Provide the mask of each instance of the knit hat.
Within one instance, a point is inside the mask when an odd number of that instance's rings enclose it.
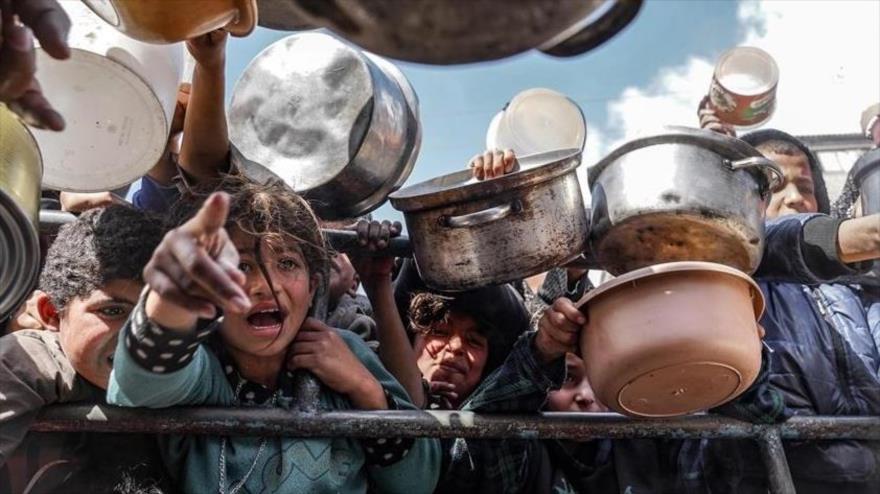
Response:
[[[767,142],[776,140],[791,143],[804,153],[807,157],[813,178],[815,194],[817,202],[818,211],[825,214],[830,214],[830,201],[824,179],[822,166],[815,154],[805,143],[793,136],[780,130],[772,129],[762,129],[743,135],[740,139],[755,147]]]

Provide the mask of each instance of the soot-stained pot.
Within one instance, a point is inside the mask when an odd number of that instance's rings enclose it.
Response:
[[[579,256],[583,251],[589,229],[576,169],[580,162],[580,151],[575,149],[539,154],[520,158],[520,171],[485,181],[473,180],[470,171],[457,172],[404,188],[390,196],[392,205],[404,213],[413,253],[421,276],[430,288],[447,291],[460,291],[521,279],[563,264]]]
[[[781,180],[781,170],[746,142],[712,132],[681,127],[669,127],[660,132],[628,142],[611,153],[589,170],[590,189],[592,194],[591,253],[604,269],[616,275],[659,263],[681,261],[704,261],[725,264],[749,273],[758,268],[764,245],[764,210],[771,191]]]

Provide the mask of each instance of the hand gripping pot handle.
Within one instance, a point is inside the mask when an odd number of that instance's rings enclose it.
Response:
[[[497,221],[507,217],[511,214],[517,212],[521,209],[521,205],[519,201],[513,201],[512,203],[494,207],[469,214],[445,217],[444,226],[451,228],[465,228],[483,225]]]
[[[751,157],[733,161],[726,161],[733,171],[744,169],[757,167],[764,168],[768,178],[769,188],[770,191],[776,191],[784,183],[784,176],[782,171],[777,164],[767,158],[759,157]]]

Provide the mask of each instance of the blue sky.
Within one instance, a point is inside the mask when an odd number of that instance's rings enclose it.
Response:
[[[456,66],[431,66],[398,62],[420,97],[424,135],[421,153],[408,185],[463,168],[470,156],[482,150],[488,121],[516,92],[533,87],[547,87],[565,93],[581,105],[588,120],[587,154],[592,159],[606,152],[610,141],[618,140],[643,118],[664,123],[690,123],[703,87],[708,88],[712,63],[724,50],[745,42],[780,51],[789,44],[808,43],[817,31],[806,24],[814,22],[826,29],[828,13],[844,15],[847,8],[864,20],[865,2],[759,2],[715,0],[648,0],[633,23],[611,41],[577,58],[559,59],[532,52],[493,62]],[[249,61],[266,46],[290,33],[260,29],[246,39],[230,39],[227,71],[229,93]],[[863,48],[880,32],[871,20],[855,42]],[[806,57],[793,54],[778,62],[791,73],[800,67]],[[388,205],[384,205],[376,215],[383,218],[402,218]],[[830,40],[846,40],[847,32],[839,30],[839,34],[827,32]],[[845,76],[844,62],[833,58],[831,70],[840,70]],[[873,94],[861,94],[855,105],[873,98]],[[876,58],[871,47],[860,60]],[[671,100],[676,105],[674,113],[665,111]],[[775,28],[771,36],[764,33],[766,24]],[[822,67],[814,59],[813,68],[821,71]],[[641,108],[648,108],[648,115],[640,115]],[[779,85],[782,92],[785,74]],[[784,34],[784,42],[775,41]]]

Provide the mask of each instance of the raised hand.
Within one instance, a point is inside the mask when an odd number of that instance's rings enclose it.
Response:
[[[213,318],[216,314],[215,307],[221,307],[226,311],[242,313],[250,309],[249,298],[244,291],[245,275],[238,269],[239,255],[224,226],[229,210],[229,197],[225,193],[215,192],[208,198],[194,217],[181,226],[169,232],[157,248],[144,271],[144,279],[151,289],[162,297],[163,301],[194,313],[203,318]]]
[[[325,385],[340,394],[347,396],[355,406],[361,409],[384,409],[388,407],[381,385],[354,354],[338,333],[318,320],[310,317],[304,321],[291,346],[288,355],[288,370],[302,369],[310,371]]]
[[[217,67],[225,62],[225,50],[228,33],[222,29],[216,30],[186,41],[186,45],[189,52],[199,65],[206,67]]]
[[[519,166],[517,159],[513,151],[509,149],[504,151],[495,149],[497,150],[488,150],[481,154],[476,155],[470,160],[469,165],[475,178],[479,180],[489,179],[502,176],[517,170]]]
[[[535,338],[535,348],[543,361],[548,362],[564,356],[567,352],[576,353],[581,329],[587,322],[585,315],[568,299],[563,297],[556,300],[553,305],[547,308],[539,321],[537,334]]]
[[[710,103],[709,96],[705,96],[700,103],[698,110],[698,115],[700,124],[700,128],[710,130],[715,132],[733,137],[736,137],[736,132],[734,127],[721,121],[717,115],[715,110]]]
[[[70,55],[70,49],[66,41],[71,22],[56,0],[5,0],[0,3],[0,81],[0,102],[6,103],[10,109],[21,116],[28,125],[59,131],[63,129],[65,124],[61,115],[54,110],[43,94],[36,77],[36,61],[34,45],[34,36],[38,39],[45,52],[56,59],[67,59]]]
[[[360,245],[365,246],[371,251],[379,251],[387,247],[390,239],[399,236],[402,230],[402,225],[399,221],[391,222],[386,220],[381,222],[361,220],[353,227],[357,233]],[[390,256],[350,256],[351,261],[365,289],[370,289],[376,282],[390,281],[394,258]]]

